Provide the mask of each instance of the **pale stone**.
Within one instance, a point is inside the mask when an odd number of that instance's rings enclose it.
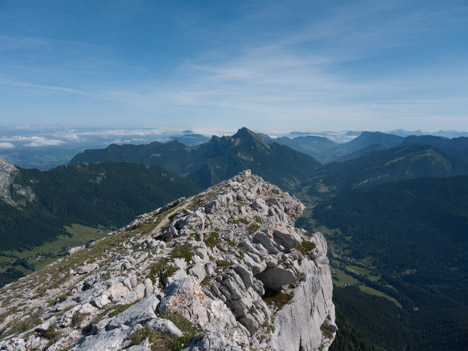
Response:
[[[138,323],[147,321],[156,318],[155,310],[160,300],[154,295],[150,295],[150,296],[133,305],[127,309],[116,316],[108,325],[106,329],[109,330],[119,328],[125,325],[132,326]]]
[[[25,297],[16,312],[0,323],[0,330],[18,320],[28,318],[28,311],[40,308],[42,323],[32,329],[39,331],[31,336],[28,331],[0,340],[0,350],[19,350],[44,349],[50,342],[39,333],[55,323],[63,335],[49,350],[56,351],[72,346],[72,350],[115,350],[149,351],[151,347],[146,339],[139,345],[130,346],[129,335],[145,326],[178,338],[183,334],[172,322],[157,315],[163,312],[178,313],[203,331],[201,339],[196,339],[185,349],[199,351],[264,349],[273,351],[328,350],[337,332],[332,294],[332,283],[325,239],[319,232],[306,239],[315,242],[316,248],[304,255],[294,249],[306,238],[303,231],[293,227],[294,223],[305,207],[298,200],[246,170],[197,196],[196,207],[193,199],[179,200],[150,213],[140,215],[136,220],[112,234],[113,244],[105,249],[95,263],[89,264],[82,262],[72,269],[80,274],[60,271],[63,259],[56,261],[52,270],[58,277],[47,277],[48,284],[54,284],[56,279],[69,279],[45,296],[38,297],[34,287],[44,288],[43,282],[27,277],[20,280],[17,287],[7,286],[4,290]],[[291,295],[292,299],[278,310],[261,299],[267,289],[281,290]],[[181,258],[173,258],[172,249],[186,243],[190,244],[191,256],[188,262]],[[91,326],[83,329],[72,321],[77,312],[86,316],[82,324],[93,322]],[[206,239],[214,231],[220,236],[213,246],[207,246]],[[115,316],[112,311],[115,305],[127,305],[127,309]],[[50,298],[66,295],[66,300],[60,303],[50,302]],[[333,333],[331,338],[325,337],[320,329],[322,325]],[[165,273],[168,267],[178,267],[177,271],[169,278]],[[123,235],[118,240],[118,235],[127,230],[135,230],[135,236]],[[160,270],[150,278],[149,273],[156,262]],[[139,231],[147,224],[155,224],[151,232]],[[256,222],[260,228],[252,234],[249,225]],[[265,323],[275,325],[272,329],[261,328]],[[0,302],[9,295],[3,292],[0,296]],[[4,307],[0,307],[0,315],[8,311]],[[169,239],[166,243],[158,239]]]
[[[153,284],[151,280],[152,279],[146,278],[144,282],[145,292],[145,296],[148,296],[152,294],[154,290]]]

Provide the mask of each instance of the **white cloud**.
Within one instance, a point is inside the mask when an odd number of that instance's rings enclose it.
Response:
[[[57,146],[66,143],[63,140],[47,138],[42,136],[23,136],[15,135],[17,136],[5,137],[0,137],[1,142],[12,142],[10,141],[26,143],[25,146],[30,147],[53,146]],[[11,143],[7,143],[5,144],[9,144]]]
[[[27,143],[23,146],[30,147],[37,147],[52,146],[56,146],[61,145],[65,143],[65,141],[56,139],[49,139],[44,137],[38,136],[14,136],[12,137],[6,137],[0,138],[4,141],[10,141],[25,142]]]
[[[11,149],[15,148],[15,146],[11,143],[7,142],[4,142],[0,143],[0,150]]]
[[[52,146],[56,146],[64,144],[65,142],[61,140],[47,139],[41,139],[43,140],[38,140],[34,142],[26,144],[25,146],[30,147],[37,147]]]

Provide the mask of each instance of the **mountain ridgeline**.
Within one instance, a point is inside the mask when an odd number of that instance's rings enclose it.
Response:
[[[69,164],[101,162],[134,162],[160,166],[174,173],[192,180],[202,187],[206,188],[230,177],[245,169],[250,169],[267,180],[287,190],[292,189],[294,185],[308,178],[320,164],[311,157],[285,146],[274,143],[268,144],[263,137],[243,127],[233,136],[213,137],[209,142],[193,147],[188,147],[176,141],[163,144],[157,142],[145,145],[111,145],[105,149],[87,150],[77,155],[71,160]]]
[[[357,138],[345,143],[336,143],[324,137],[312,136],[302,136],[294,138],[282,137],[284,138],[269,139],[269,142],[274,142],[288,146],[313,157],[322,163],[328,163],[334,161],[340,162],[353,159],[368,153],[405,145],[428,145],[438,149],[463,160],[468,162],[468,137],[449,138],[429,135],[411,136],[406,137],[378,132],[362,132]]]
[[[376,132],[363,132],[360,136],[345,144],[337,144],[323,137],[301,136],[293,139],[285,138],[272,139],[243,128],[232,136],[214,137],[208,142],[194,147],[188,147],[176,141],[163,144],[157,142],[144,145],[111,145],[105,149],[91,149],[77,155],[70,161],[71,164],[101,162],[134,162],[160,166],[176,174],[188,178],[203,188],[210,186],[230,177],[242,170],[247,168],[286,190],[301,193],[323,196],[327,193],[333,194],[356,188],[422,177],[443,177],[468,174],[468,164],[463,156],[468,144],[468,138],[463,137],[452,139],[437,137],[404,137]],[[339,162],[333,162],[320,165],[318,161],[302,153],[302,151],[310,154],[312,149],[320,160],[330,159],[327,154],[332,149]],[[417,140],[416,144],[411,144],[411,140]]]
[[[445,152],[428,145],[406,145],[398,147],[368,153],[355,159],[343,162],[332,162],[321,167],[311,179],[303,184],[310,189],[309,194],[316,194],[322,185],[327,186],[334,193],[339,193],[353,189],[378,185],[380,184],[423,177],[447,177],[468,174],[468,164],[457,158]]]

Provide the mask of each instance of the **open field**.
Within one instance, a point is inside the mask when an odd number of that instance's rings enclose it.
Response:
[[[11,268],[13,263],[18,259],[23,259],[34,265],[35,269],[39,269],[44,266],[56,260],[58,257],[66,255],[69,249],[73,247],[84,245],[89,242],[96,240],[104,236],[108,232],[103,228],[93,228],[78,224],[73,224],[70,226],[66,226],[65,229],[69,235],[60,235],[54,242],[47,242],[30,250],[18,251],[7,251],[0,253],[0,272],[4,272],[9,268]],[[32,271],[20,265],[16,265],[15,268],[27,274]]]

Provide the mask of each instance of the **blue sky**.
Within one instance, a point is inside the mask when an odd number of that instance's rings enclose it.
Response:
[[[446,129],[468,130],[468,4],[467,0],[383,1],[198,1],[114,0],[108,1],[66,0],[48,1],[0,0],[0,126],[49,125],[82,127],[228,129],[244,126],[260,131],[308,130],[389,130],[397,128],[433,130]]]

